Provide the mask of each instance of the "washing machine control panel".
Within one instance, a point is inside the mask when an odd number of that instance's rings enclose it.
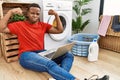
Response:
[[[47,11],[51,9],[56,10],[57,10],[56,4],[51,2],[45,2],[43,6],[43,9]]]
[[[54,1],[54,2],[50,1],[44,3],[43,8],[44,8],[44,10],[47,10],[47,11],[51,9],[58,11],[58,10],[61,11],[61,10],[72,10],[72,2],[70,0],[69,5],[68,2],[65,4],[65,3],[64,4],[61,1]],[[64,2],[65,2],[65,1]]]

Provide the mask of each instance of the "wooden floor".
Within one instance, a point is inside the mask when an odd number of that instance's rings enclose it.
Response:
[[[106,74],[110,76],[110,80],[120,80],[120,53],[116,53],[108,50],[100,49],[99,58],[100,59],[96,62],[88,62],[87,59],[88,58],[75,56],[75,58],[72,69],[71,68],[71,73],[75,76],[81,78],[81,80],[83,80],[85,77],[88,78],[92,75],[95,74],[99,75],[101,77]],[[3,58],[2,56],[0,59],[0,80],[48,80],[48,78],[52,77],[46,73],[41,73],[28,70],[25,69],[20,66],[18,62],[6,63],[6,62]]]

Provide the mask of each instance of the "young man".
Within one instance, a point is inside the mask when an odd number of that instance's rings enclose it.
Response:
[[[63,31],[63,27],[59,17],[57,13],[53,10],[49,10],[48,14],[50,15],[54,15],[57,23],[57,27],[52,27],[52,25],[42,22],[39,21],[39,18],[41,9],[38,4],[34,4],[36,3],[29,5],[28,9],[27,10],[27,19],[25,21],[21,21],[10,23],[8,25],[8,21],[13,14],[21,14],[22,16],[22,10],[19,8],[15,8],[8,11],[6,15],[5,15],[3,19],[1,19],[0,24],[0,32],[16,34],[18,36],[19,46],[19,62],[21,66],[27,69],[28,69],[41,72],[46,72],[50,74],[51,76],[57,80],[80,80],[76,78],[71,74],[69,72],[71,68],[73,61],[74,58],[72,54],[71,53],[67,53],[64,55],[53,60],[51,60],[44,58],[37,54],[38,53],[44,51],[44,37],[45,33],[51,33],[55,34],[62,33]],[[105,80],[107,80],[106,78]]]

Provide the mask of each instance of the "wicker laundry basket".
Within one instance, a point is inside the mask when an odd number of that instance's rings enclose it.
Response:
[[[105,37],[101,36],[100,37],[99,41],[98,41],[100,48],[108,49],[113,51],[120,52],[120,42],[119,44],[120,38],[120,32],[114,32],[112,28],[110,27],[112,27],[112,23],[114,15],[113,17],[112,15],[111,20],[111,21],[107,30],[107,32]],[[100,18],[101,21],[102,17],[102,15]]]

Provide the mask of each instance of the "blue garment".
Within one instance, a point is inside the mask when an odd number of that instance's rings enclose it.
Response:
[[[115,15],[113,18],[112,25],[111,29],[112,28],[114,32],[120,32],[120,24],[119,19],[119,15]]]
[[[68,72],[70,71],[73,61],[74,57],[73,56],[71,53],[67,53],[64,55],[53,60],[48,59],[43,57],[36,53],[41,52],[43,51],[27,51],[29,52],[25,52],[20,55],[20,57],[19,61],[22,67],[23,66],[25,68],[36,71],[42,72],[46,72],[50,74],[51,76],[57,80],[73,80],[76,78],[71,74]]]

